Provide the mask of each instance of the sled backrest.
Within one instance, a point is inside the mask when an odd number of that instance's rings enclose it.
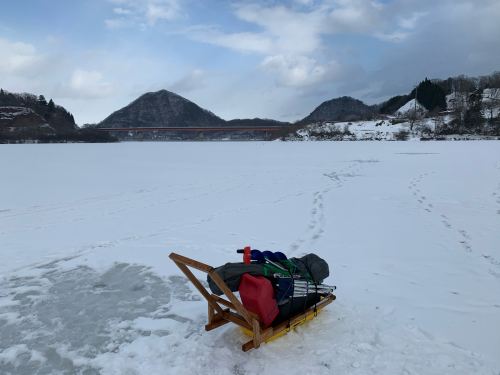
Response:
[[[226,322],[218,323],[217,327],[229,321],[231,321],[239,325],[248,329],[252,330],[256,322],[258,327],[258,315],[252,313],[246,310],[241,303],[216,272],[213,267],[172,252],[169,256],[186,276],[193,284],[208,302],[212,309],[209,308],[209,323],[220,322],[221,318]],[[216,284],[223,292],[229,301],[209,293],[200,282],[187,267],[191,267],[200,271],[207,273]],[[219,303],[231,309],[236,311],[235,314],[227,309],[223,310]],[[212,313],[214,308],[218,316]]]

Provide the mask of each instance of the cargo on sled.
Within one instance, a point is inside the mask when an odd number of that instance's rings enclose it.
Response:
[[[204,328],[209,331],[231,322],[240,326],[244,333],[253,338],[241,347],[245,352],[253,348],[259,348],[261,343],[270,341],[279,337],[316,316],[319,311],[336,299],[332,292],[337,288],[322,284],[323,280],[329,276],[328,264],[315,254],[309,254],[299,258],[287,258],[283,253],[266,251],[252,250],[247,247],[237,252],[243,253],[243,263],[229,263],[216,268],[174,253],[169,256],[206,299],[208,303],[208,323]],[[208,291],[192,273],[188,267],[207,273],[207,279],[212,295]],[[239,292],[240,300],[232,292]],[[220,298],[224,294],[228,299]]]

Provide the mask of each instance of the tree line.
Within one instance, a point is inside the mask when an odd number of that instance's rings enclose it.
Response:
[[[410,122],[410,130],[416,130],[422,133],[434,133],[435,135],[462,134],[500,135],[500,71],[492,74],[476,78],[463,75],[449,78],[445,80],[435,79],[430,80],[426,78],[408,95],[399,95],[390,99],[381,106],[380,113],[385,114],[392,114],[400,108],[416,97],[418,101],[428,112],[413,108],[401,115]],[[435,124],[434,131],[424,124],[423,117],[432,118]],[[444,115],[451,115],[451,121],[445,122]]]
[[[8,111],[12,112],[12,107],[17,107],[26,108],[32,110],[31,114],[23,115],[16,118],[12,118],[12,121],[6,120],[7,115],[0,122],[0,143],[24,143],[28,142],[47,143],[86,142],[92,143],[97,142],[114,142],[119,141],[108,133],[97,130],[95,126],[87,125],[80,129],[76,124],[73,115],[63,107],[55,104],[51,98],[48,102],[43,95],[36,95],[28,93],[11,93],[0,88],[0,113]]]

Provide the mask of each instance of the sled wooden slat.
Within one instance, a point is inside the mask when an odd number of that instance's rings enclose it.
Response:
[[[222,298],[213,294],[211,294],[211,297],[217,302],[221,304],[234,310],[236,310],[235,306],[230,302],[225,300]],[[260,318],[258,315],[247,310],[248,314],[253,318],[257,320],[261,319]]]
[[[209,322],[214,321],[214,317],[215,313],[214,307],[208,302],[208,320]]]
[[[273,328],[271,327],[264,329],[260,327],[258,315],[247,310],[211,266],[171,252],[169,256],[208,302],[208,323],[205,327],[206,331],[210,331],[228,323],[232,322],[249,331],[252,335],[252,340],[244,344],[241,349],[245,352],[253,348],[259,348],[260,344],[278,335],[287,329],[288,321],[281,324]],[[208,274],[215,283],[229,300],[229,301],[208,292],[207,290],[187,267],[191,267]],[[301,324],[301,322],[314,313],[314,306],[302,313],[297,315],[290,320],[290,327]],[[319,310],[331,303],[336,297],[329,293],[324,299],[317,303],[318,310]],[[228,308],[223,310],[219,303]]]
[[[230,301],[234,306],[237,312],[240,313],[245,320],[248,324],[252,325],[252,319],[248,312],[241,303],[231,291],[220,277],[213,268],[208,274]]]
[[[186,276],[200,292],[205,298],[214,308],[218,313],[222,315],[223,314],[223,310],[222,309],[215,301],[194,275],[190,271],[185,264],[180,263],[176,261],[174,261],[176,264]]]
[[[205,326],[205,330],[208,331],[212,330],[226,324],[230,322],[231,321],[224,318],[224,317],[228,315],[229,315],[229,309],[225,309],[227,310],[224,310],[224,315],[222,316],[219,314],[214,314],[211,320],[209,316],[209,323]]]
[[[258,348],[260,347],[260,332],[261,330],[258,321],[254,319],[252,322],[253,340],[253,347],[257,349]]]
[[[174,262],[183,264],[191,267],[206,273],[208,273],[214,268],[210,266],[205,264],[191,259],[174,253],[171,253],[169,257],[174,261]]]
[[[236,313],[230,311],[229,314],[230,315],[224,318],[227,319],[231,321],[236,324],[249,330],[252,330],[252,325],[248,324],[243,318],[242,316]],[[255,319],[252,319],[252,321],[255,321]]]

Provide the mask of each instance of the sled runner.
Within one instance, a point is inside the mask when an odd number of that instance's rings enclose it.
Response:
[[[259,321],[260,319],[258,315],[247,310],[229,288],[213,267],[172,252],[169,256],[186,276],[193,284],[208,302],[208,323],[205,327],[206,331],[210,331],[230,322],[234,323],[241,327],[243,332],[252,336],[252,340],[246,343],[242,346],[242,350],[245,352],[253,348],[259,348],[261,343],[270,341],[284,334],[316,316],[318,311],[330,304],[337,297],[331,293],[324,293],[321,300],[311,307],[276,326],[263,329]],[[228,299],[224,299],[214,294],[210,294],[207,290],[193,274],[188,267],[193,268],[208,274],[212,280]],[[222,309],[221,305],[227,308]]]

